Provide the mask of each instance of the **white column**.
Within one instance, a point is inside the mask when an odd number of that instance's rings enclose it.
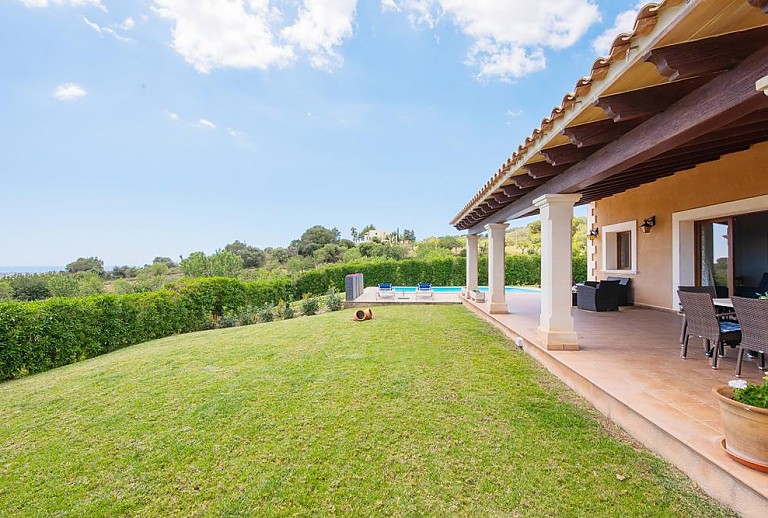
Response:
[[[468,234],[466,237],[466,286],[468,295],[474,290],[478,289],[478,246],[479,236],[477,235]]]
[[[571,313],[572,264],[571,225],[574,204],[582,197],[577,194],[548,194],[535,199],[532,203],[540,210],[541,226],[541,305],[540,322],[538,333],[548,349],[578,350],[578,343]]]
[[[505,283],[505,235],[508,224],[500,223],[502,224],[489,224],[484,227],[489,232],[489,253],[488,270],[490,305],[490,313],[509,313],[506,302]]]

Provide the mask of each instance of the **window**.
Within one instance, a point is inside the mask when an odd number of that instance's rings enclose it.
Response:
[[[632,274],[637,273],[637,245],[636,241],[637,237],[637,221],[629,221],[627,222],[604,226],[601,230],[602,238],[602,259],[601,268],[604,273],[615,273]]]

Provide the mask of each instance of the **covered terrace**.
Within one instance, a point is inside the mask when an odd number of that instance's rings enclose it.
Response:
[[[489,241],[489,300],[481,304],[465,298],[464,304],[503,330],[533,356],[649,448],[668,458],[711,494],[745,516],[768,516],[768,475],[735,464],[720,447],[722,436],[712,387],[734,378],[735,353],[724,358],[718,371],[712,369],[694,341],[687,360],[680,359],[680,322],[677,288],[683,285],[708,285],[704,279],[702,227],[712,231],[712,220],[768,213],[768,0],[666,0],[641,8],[632,33],[616,37],[609,56],[596,60],[588,77],[582,79],[456,215],[450,223],[467,234],[467,292],[478,286],[478,235],[487,233]],[[588,226],[600,238],[589,244],[588,275],[591,281],[618,274],[631,278],[635,291],[634,306],[602,314],[572,308],[571,227],[574,206],[588,204]],[[541,219],[541,295],[506,295],[504,289],[504,238],[509,221],[537,213]],[[724,269],[730,296],[735,286],[733,253],[750,256],[758,272],[768,271],[768,250],[765,244],[735,251],[731,226],[722,235],[729,251]],[[627,264],[612,264],[617,247],[614,237],[625,232]],[[743,369],[746,378],[756,382],[763,376],[751,362]],[[649,219],[656,227],[640,228]]]
[[[599,216],[599,202],[625,193],[625,199],[653,214],[657,192],[632,196],[636,189],[685,172],[685,182],[672,186],[684,196],[709,179],[699,167],[742,153],[754,154],[755,166],[742,181],[740,170],[715,171],[717,183],[709,186],[708,191],[728,190],[729,184],[741,182],[743,189],[730,195],[723,210],[768,211],[768,183],[759,170],[767,150],[768,126],[768,0],[691,1],[669,0],[641,8],[632,33],[616,37],[609,56],[595,61],[590,77],[580,79],[561,103],[450,222],[458,229],[467,231],[467,289],[477,287],[477,235],[487,232],[489,239],[489,265],[490,313],[507,312],[504,293],[504,237],[508,221],[538,213],[542,223],[542,289],[538,332],[541,342],[551,349],[578,349],[579,344],[571,316],[571,222],[574,204],[591,204],[590,221]],[[669,278],[655,279],[656,272],[637,267],[653,263],[654,250],[642,254],[633,246],[634,262],[627,272],[664,294],[661,303],[640,300],[635,303],[677,311],[676,286],[695,284],[693,222],[683,218],[711,202],[694,199],[662,223],[669,238],[662,243],[673,264],[659,267],[672,270]],[[610,268],[600,264],[593,244],[588,272],[593,280]],[[636,221],[627,223],[634,240],[638,229]]]

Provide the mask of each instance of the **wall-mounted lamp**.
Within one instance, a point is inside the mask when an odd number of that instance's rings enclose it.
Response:
[[[590,241],[594,241],[597,237],[599,233],[599,231],[597,227],[588,231],[587,236],[587,237]]]
[[[648,234],[655,225],[656,224],[655,215],[654,215],[645,219],[643,223],[639,225],[640,228],[644,234]]]

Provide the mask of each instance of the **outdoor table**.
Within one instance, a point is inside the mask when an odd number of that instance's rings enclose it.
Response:
[[[712,303],[716,306],[720,307],[733,308],[733,303],[731,299],[729,298],[714,298]]]

